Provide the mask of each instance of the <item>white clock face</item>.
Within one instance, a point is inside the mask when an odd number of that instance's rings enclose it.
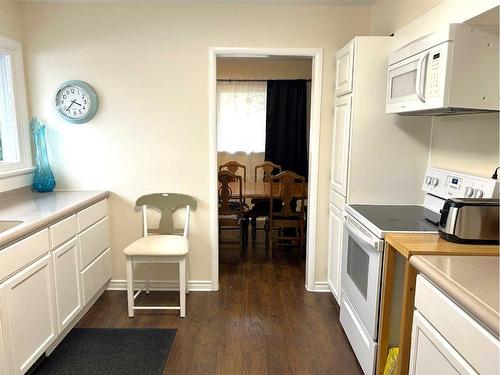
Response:
[[[73,119],[80,119],[85,117],[89,111],[90,107],[90,97],[89,93],[80,87],[75,85],[71,85],[65,87],[58,92],[56,98],[57,107],[59,111],[67,117]]]

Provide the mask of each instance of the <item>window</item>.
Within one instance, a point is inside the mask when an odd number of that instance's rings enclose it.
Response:
[[[21,47],[19,43],[6,38],[0,37],[0,174],[22,170],[31,167],[31,159],[25,89]]]
[[[247,153],[256,153],[265,151],[266,107],[266,100],[267,84],[265,81],[261,82],[249,81],[233,81],[229,82],[219,81],[217,87],[217,147],[219,152],[225,152],[234,153],[239,151]]]

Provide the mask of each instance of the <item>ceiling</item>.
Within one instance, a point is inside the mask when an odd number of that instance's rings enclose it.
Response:
[[[264,4],[287,5],[363,5],[370,5],[377,1],[375,0],[19,0],[17,1],[30,2],[74,2],[85,3],[108,2],[130,2],[134,3],[153,2],[176,3],[191,3],[214,4]]]

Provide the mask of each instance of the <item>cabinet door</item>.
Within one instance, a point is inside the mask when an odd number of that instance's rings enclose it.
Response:
[[[435,374],[446,375],[469,374],[478,374],[461,356],[419,312],[415,310],[413,325],[409,375],[420,375]]]
[[[54,273],[57,309],[57,318],[59,331],[63,330],[81,310],[83,305],[83,300],[81,288],[79,266],[79,250],[77,238],[71,240],[54,251],[52,253],[54,268]]]
[[[351,118],[352,99],[351,95],[336,98],[332,146],[331,181],[332,189],[346,197],[347,193],[348,175],[349,152],[350,142]]]
[[[8,374],[12,372],[13,371],[9,371],[7,366],[8,366],[6,353],[5,348],[4,338],[2,326],[2,322],[0,320],[0,374]],[[0,306],[0,310],[1,312],[1,308]]]
[[[354,39],[337,52],[336,59],[336,75],[335,92],[336,96],[340,96],[346,94],[351,93],[353,89],[353,81],[354,59],[354,55],[355,43],[356,39]]]
[[[342,242],[343,222],[342,211],[330,203],[329,231],[328,264],[328,271],[327,280],[331,291],[338,303],[340,303],[340,287],[341,265]]]
[[[57,333],[56,323],[55,300],[53,289],[53,274],[50,253],[9,279],[2,285],[0,293],[2,301],[0,314],[3,328],[3,332],[6,338],[7,355],[11,362],[15,374],[25,373],[29,368],[44,352],[54,339]]]

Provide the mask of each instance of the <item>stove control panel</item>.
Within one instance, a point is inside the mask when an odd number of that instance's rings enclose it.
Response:
[[[422,189],[425,192],[444,199],[453,198],[498,198],[498,181],[490,178],[479,177],[436,168],[428,168],[423,182]]]

